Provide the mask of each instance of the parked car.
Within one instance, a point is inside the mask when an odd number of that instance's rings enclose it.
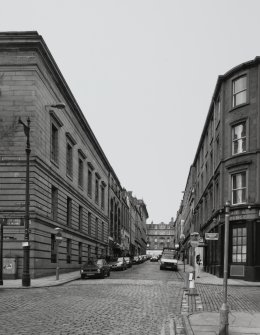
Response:
[[[130,257],[124,257],[127,264],[127,266],[128,268],[132,267],[132,261]]]
[[[111,270],[115,271],[118,270],[125,270],[127,269],[127,265],[126,261],[124,257],[120,257],[115,261],[110,263]]]
[[[133,264],[140,264],[141,262],[141,260],[139,256],[134,256],[133,260]]]
[[[154,255],[150,258],[150,262],[158,262],[158,256]]]
[[[88,277],[97,277],[104,278],[105,276],[109,277],[110,275],[110,267],[106,261],[105,259],[101,259],[93,260],[95,259],[90,259],[85,263],[83,264],[80,271],[81,279],[84,279]]]

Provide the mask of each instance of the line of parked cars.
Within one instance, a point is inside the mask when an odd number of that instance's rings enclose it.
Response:
[[[110,271],[116,271],[120,270],[123,271],[127,269],[128,268],[132,267],[133,264],[138,264],[142,263],[148,259],[149,259],[149,255],[141,255],[139,256],[134,256],[133,258],[129,257],[119,257],[115,259],[108,263],[105,259],[96,259],[90,258],[87,262],[83,264],[80,271],[81,279],[84,279],[88,277],[97,277],[102,278],[109,277],[110,275]]]

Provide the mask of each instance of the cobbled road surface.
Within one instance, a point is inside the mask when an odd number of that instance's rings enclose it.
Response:
[[[99,335],[172,335],[186,334],[182,317],[182,313],[195,313],[203,311],[219,311],[223,300],[222,286],[199,284],[195,285],[200,296],[187,298],[183,289],[184,285],[182,277],[182,265],[179,272],[165,271],[159,271],[159,263],[148,262],[136,265],[126,271],[112,272],[110,278],[78,280],[59,286],[47,288],[12,289],[0,290],[0,335],[43,335],[72,335],[76,334]],[[233,286],[228,288],[228,302],[232,310],[255,312],[260,311],[260,300],[259,287],[237,287]]]
[[[0,291],[1,298],[0,311],[0,335],[6,335],[13,334],[17,335],[24,334],[28,335],[39,334],[85,334],[92,335],[96,334],[109,335],[174,335],[179,322],[181,308],[183,288],[183,281],[179,272],[159,271],[159,264],[148,261],[142,264],[136,265],[126,271],[112,272],[110,278],[78,280],[65,285],[47,288],[13,289]]]

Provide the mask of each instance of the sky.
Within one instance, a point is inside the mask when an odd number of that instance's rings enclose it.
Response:
[[[182,199],[190,167],[193,162],[218,77],[237,65],[260,56],[260,1],[256,0],[156,0],[13,0],[5,1],[1,0],[0,31],[36,31],[42,36],[119,180],[122,186],[133,193],[139,199],[143,199],[146,204],[149,215],[148,223],[169,222],[173,216],[174,220]]]

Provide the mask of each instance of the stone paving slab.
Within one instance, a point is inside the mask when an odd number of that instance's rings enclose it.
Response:
[[[253,314],[241,312],[237,312],[231,311],[229,314],[229,335],[240,334],[260,334],[260,313],[253,313]],[[193,314],[188,316],[189,322],[194,334],[195,335],[218,334],[219,329],[220,325],[220,317],[219,313],[213,312],[205,312]]]

